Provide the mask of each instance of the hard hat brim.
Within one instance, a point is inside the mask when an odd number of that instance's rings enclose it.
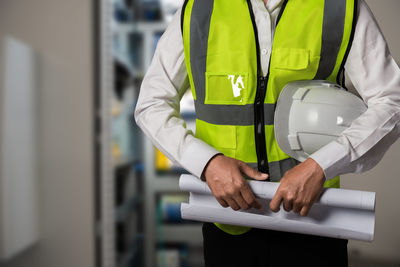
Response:
[[[286,85],[282,90],[278,99],[276,108],[274,116],[274,130],[275,138],[277,142],[280,149],[290,156],[300,161],[304,161],[308,156],[308,155],[301,151],[293,151],[290,145],[288,137],[289,133],[289,122],[291,109],[293,105],[293,97],[297,90],[301,86],[302,82],[297,82]]]

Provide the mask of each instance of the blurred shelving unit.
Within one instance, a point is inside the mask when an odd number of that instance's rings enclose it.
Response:
[[[157,221],[155,210],[159,209],[156,195],[179,192],[178,181],[180,174],[186,171],[173,166],[162,170],[156,168],[157,151],[149,139],[144,138],[144,164],[145,168],[144,175],[144,193],[145,197],[144,201],[145,219],[144,223],[145,227],[145,267],[156,266],[157,244],[164,244],[168,243],[185,244],[189,245],[189,258],[188,262],[189,266],[202,266],[201,255],[196,257],[191,254],[192,247],[202,248],[202,237],[200,224],[186,224],[184,223],[170,224]],[[156,45],[155,41],[167,27],[167,23],[151,22],[141,22],[131,26],[121,25],[121,27],[117,27],[119,32],[131,32],[142,36],[143,69],[146,70],[150,65]],[[189,108],[183,111],[182,117],[189,123],[194,120],[194,108]],[[185,96],[190,99],[190,93]],[[160,228],[157,224],[161,224]],[[197,258],[197,261],[192,258]]]
[[[96,115],[96,136],[95,140],[96,168],[96,254],[96,266],[103,267],[120,267],[143,266],[144,254],[143,198],[143,166],[141,142],[142,137],[137,126],[133,122],[133,110],[137,97],[138,88],[135,84],[136,72],[129,63],[131,61],[127,54],[116,54],[114,39],[129,36],[129,28],[126,33],[115,31],[112,23],[115,9],[113,0],[100,1],[99,7],[98,51],[97,50],[98,75],[101,79],[98,85],[99,89],[95,101]],[[121,46],[118,51],[129,52],[128,47]],[[129,44],[130,39],[120,41],[120,45]]]
[[[101,94],[98,101],[99,126],[98,146],[97,150],[101,151],[99,159],[101,170],[99,177],[97,218],[98,224],[97,247],[98,267],[121,267],[188,266],[192,267],[203,266],[202,257],[202,241],[201,224],[181,220],[179,202],[187,200],[188,194],[179,191],[178,182],[179,176],[187,171],[174,165],[152,145],[150,141],[139,130],[132,117],[143,77],[151,62],[158,41],[168,25],[160,16],[152,14],[140,18],[129,15],[133,8],[142,9],[140,3],[156,6],[159,0],[148,0],[130,1],[134,5],[126,13],[121,7],[129,1],[119,0],[103,0],[101,6],[100,52]],[[189,90],[184,96],[181,103],[181,114],[189,128],[194,131],[195,119],[193,99]],[[122,89],[118,69],[123,70],[126,80]],[[167,0],[163,2],[183,2],[178,0]]]

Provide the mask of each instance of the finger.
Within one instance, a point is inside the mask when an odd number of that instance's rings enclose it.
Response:
[[[229,206],[227,202],[221,198],[216,198],[220,205],[225,208]]]
[[[300,213],[301,216],[307,216],[309,212],[312,207],[312,206],[316,200],[316,199],[322,192],[322,190],[319,194],[314,197],[311,198],[311,200],[306,200],[305,202],[305,206],[304,204],[301,210]]]
[[[245,163],[240,161],[239,165],[242,172],[248,176],[257,180],[265,180],[267,179],[269,175],[265,173],[262,173],[254,169]]]
[[[212,193],[215,198],[223,208],[224,206],[225,208],[229,206],[227,202],[222,198],[224,197],[221,197],[221,189],[219,188],[215,189],[213,185],[212,187],[207,181],[207,183]]]
[[[236,211],[240,209],[239,205],[236,203],[234,199],[230,198],[226,198],[224,199],[232,209]]]
[[[241,191],[241,194],[243,198],[249,206],[253,207],[257,209],[261,209],[261,205],[257,199],[256,198],[254,194],[251,190],[248,184],[246,182],[246,184]]]
[[[245,201],[240,192],[238,192],[238,193],[234,195],[234,200],[235,200],[238,205],[239,203],[239,205],[242,210],[246,210],[249,209],[250,205]]]
[[[303,207],[301,202],[299,201],[294,201],[293,204],[293,212],[297,213],[301,213],[300,212],[302,208]]]
[[[310,205],[307,205],[303,206],[300,212],[300,215],[303,216],[307,216],[311,207]]]
[[[277,192],[274,196],[270,203],[270,207],[271,211],[276,212],[278,212],[280,209],[280,205],[283,199],[282,195],[279,190],[279,188]]]
[[[283,203],[283,207],[286,212],[290,212],[292,210],[293,204],[293,200],[288,198],[284,198]]]

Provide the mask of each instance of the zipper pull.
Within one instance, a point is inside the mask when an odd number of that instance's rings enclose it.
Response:
[[[267,84],[267,78],[263,76],[260,76],[258,80],[259,80],[259,85],[260,89],[264,89],[263,90],[266,88]]]
[[[267,85],[267,78],[262,76],[259,76],[258,79],[258,87],[256,95],[255,104],[258,105],[262,104],[263,102],[263,98],[264,98]]]

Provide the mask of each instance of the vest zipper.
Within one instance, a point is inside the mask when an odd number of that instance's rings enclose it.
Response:
[[[254,118],[255,140],[258,168],[259,171],[265,173],[270,173],[269,171],[267,151],[266,145],[265,134],[264,105],[264,101],[266,94],[269,76],[269,69],[267,76],[264,77],[261,73],[260,47],[258,37],[258,33],[254,15],[251,2],[250,0],[247,0],[250,16],[251,18],[255,36],[257,59],[257,83],[256,96],[254,104]],[[278,15],[276,25],[278,23],[285,8],[288,0],[285,0]]]
[[[265,133],[264,106],[264,101],[267,87],[268,75],[266,77],[262,76],[258,76],[256,97],[254,104],[254,112],[255,134],[255,139],[256,149],[258,164],[258,171],[265,173],[269,173],[268,159],[266,149]]]

